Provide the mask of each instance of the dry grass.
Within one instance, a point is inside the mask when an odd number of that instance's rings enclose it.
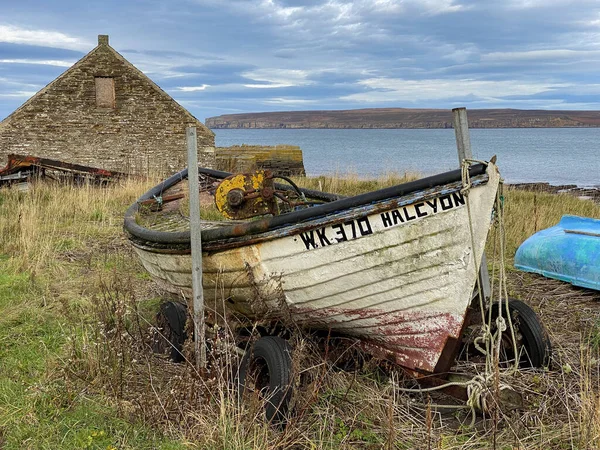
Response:
[[[300,187],[348,196],[352,196],[371,191],[384,188],[418,179],[419,175],[414,173],[406,172],[402,174],[390,172],[376,179],[362,177],[354,173],[337,174],[329,176],[305,177],[295,177],[294,180]]]
[[[600,218],[600,205],[588,200],[582,200],[568,194],[555,194],[518,190],[509,188],[505,189],[505,222],[508,254],[513,255],[520,244],[527,238],[538,231],[556,225],[562,216],[566,214],[596,218]]]
[[[123,206],[130,202],[155,183],[154,179],[143,183],[132,179],[106,187],[97,187],[90,185],[79,186],[39,183],[33,185],[29,192],[24,193],[11,189],[0,190],[0,235],[3,241],[2,251],[18,262],[22,270],[36,274],[53,264],[55,257],[72,249],[79,249],[97,240],[120,238],[114,231],[121,227],[122,221]]]
[[[431,395],[408,395],[396,389],[407,382],[402,374],[363,355],[366,361],[357,372],[340,372],[322,352],[321,342],[297,330],[293,334],[295,365],[298,369],[294,416],[285,431],[264,425],[259,404],[241,404],[231,382],[235,358],[230,352],[211,351],[209,376],[199,376],[190,364],[176,365],[151,352],[152,322],[161,295],[137,262],[121,231],[123,210],[151,184],[128,183],[106,188],[39,185],[28,194],[0,190],[0,327],[17,331],[0,335],[5,369],[0,369],[0,386],[16,379],[16,384],[36,387],[30,390],[16,390],[12,397],[0,387],[0,440],[6,448],[207,448],[223,449],[340,448],[472,449],[491,448],[532,449],[564,448],[591,449],[600,446],[600,352],[600,294],[513,271],[509,273],[509,293],[526,301],[536,309],[549,330],[555,348],[553,370],[539,372],[525,371],[504,380],[525,396],[523,410],[502,410],[497,421],[480,417],[471,428],[469,410],[458,409],[446,414],[431,405],[450,400]],[[555,224],[563,213],[600,217],[600,206],[570,197],[508,190],[505,205],[509,254],[535,230]],[[349,195],[400,182],[403,176],[391,176],[377,182],[350,177],[319,177],[300,181],[307,187]],[[27,363],[34,342],[44,339],[35,356],[42,368],[33,375]],[[107,426],[102,413],[91,405],[102,405],[123,423]],[[480,369],[476,364],[461,362],[458,368],[473,373]],[[70,414],[79,407],[82,413],[72,420]],[[92,430],[107,430],[102,438]],[[9,280],[3,292],[2,276]],[[149,438],[148,430],[161,432]],[[85,430],[85,440],[78,440]]]

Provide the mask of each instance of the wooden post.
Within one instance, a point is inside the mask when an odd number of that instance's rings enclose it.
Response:
[[[459,162],[459,166],[462,167],[462,163],[464,159],[473,159],[473,156],[471,148],[470,137],[468,125],[468,121],[466,108],[463,107],[459,108],[455,108],[452,110],[453,116],[453,124],[455,131],[455,135],[458,153]]]
[[[459,167],[462,167],[463,159],[472,160],[473,156],[470,139],[467,114],[466,108],[462,107],[452,109],[453,117],[453,124],[455,131],[455,135],[457,147],[459,163]],[[491,287],[485,252],[482,257],[479,274],[480,281],[484,298],[486,299],[490,298],[491,292]]]
[[[196,128],[192,126],[186,127],[186,133],[188,164],[188,180],[190,200],[190,222],[192,270],[193,313],[196,365],[199,371],[206,367],[206,348],[204,344],[205,338],[204,303],[202,277],[202,249],[201,234],[199,188],[197,142]]]

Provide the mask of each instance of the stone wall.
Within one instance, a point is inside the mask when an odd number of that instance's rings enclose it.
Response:
[[[240,145],[242,146],[222,147],[216,147],[216,163],[219,170],[230,172],[249,172],[258,169],[271,169],[275,174],[289,176],[305,176],[302,151],[298,146],[285,145],[269,146],[260,146]]]
[[[8,154],[31,155],[111,170],[140,174],[151,172],[162,174],[171,173],[185,167],[187,163],[185,129],[189,124],[197,127],[200,166],[215,167],[214,144],[214,134],[131,64],[109,46],[107,36],[100,36],[98,47],[28,101],[0,124],[0,167],[6,164]],[[96,99],[96,77],[110,78],[114,79],[114,107],[98,107]]]

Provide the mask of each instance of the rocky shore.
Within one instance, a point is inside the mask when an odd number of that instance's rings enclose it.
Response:
[[[573,185],[553,185],[544,182],[542,183],[525,183],[509,184],[508,186],[512,188],[530,191],[558,194],[564,193],[569,194],[582,199],[588,199],[600,204],[600,184],[599,186],[584,188]]]

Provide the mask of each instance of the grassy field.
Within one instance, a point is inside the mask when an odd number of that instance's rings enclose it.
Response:
[[[504,380],[524,395],[524,407],[519,410],[501,410],[495,419],[478,417],[473,427],[469,410],[459,409],[443,414],[431,404],[441,401],[433,396],[400,393],[403,376],[394,370],[382,370],[371,360],[356,372],[335,371],[316,351],[309,337],[299,332],[292,338],[308,375],[295,400],[297,414],[285,431],[263,425],[258,405],[239,405],[228,378],[231,355],[212,353],[209,375],[200,377],[189,364],[176,365],[152,353],[151,325],[163,295],[144,272],[122,232],[122,217],[126,207],[153,183],[127,182],[107,188],[58,186],[39,184],[28,193],[0,189],[0,449],[165,449],[378,448],[419,449],[500,448],[504,449],[599,448],[600,442],[599,350],[600,346],[600,295],[510,270],[512,254],[520,243],[535,231],[555,224],[563,213],[600,218],[600,206],[568,196],[506,190],[504,199],[510,294],[525,299],[543,317],[555,348],[553,369],[539,372],[524,371]],[[303,179],[302,184],[347,195],[397,183],[402,177],[392,176],[370,182],[355,177]],[[459,362],[459,368],[472,371],[478,367]]]

